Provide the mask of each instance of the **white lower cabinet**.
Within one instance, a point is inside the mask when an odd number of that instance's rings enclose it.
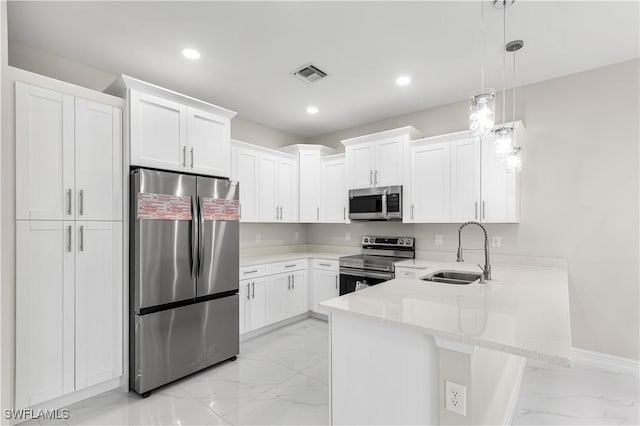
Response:
[[[269,277],[269,322],[272,323],[306,312],[306,271],[296,271],[289,273],[284,273],[273,275]]]
[[[339,296],[339,273],[335,271],[322,270],[314,269],[313,272],[312,308],[313,312],[318,312],[318,304],[325,301]]]
[[[239,285],[240,295],[240,320],[239,333],[242,334],[265,326],[268,322],[268,303],[267,292],[268,278],[264,277],[242,280]]]
[[[63,221],[16,221],[16,408],[26,408],[119,376],[122,372],[122,222]]]

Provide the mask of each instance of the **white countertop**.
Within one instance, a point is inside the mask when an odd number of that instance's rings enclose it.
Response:
[[[293,252],[269,254],[250,256],[240,256],[240,267],[277,262],[309,258],[313,258],[333,260],[338,260],[338,258],[345,255],[344,253],[324,252],[303,251],[301,252]]]
[[[366,318],[407,326],[430,335],[563,365],[569,365],[572,354],[567,271],[563,268],[549,268],[493,265],[492,280],[484,284],[474,283],[466,285],[445,284],[414,279],[397,279],[320,303],[321,308],[328,312],[343,312]],[[423,269],[425,274],[417,273],[418,277],[444,270],[452,270],[480,272],[476,264],[407,260],[395,265]]]

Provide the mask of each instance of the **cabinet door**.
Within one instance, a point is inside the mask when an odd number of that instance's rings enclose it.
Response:
[[[287,309],[287,317],[288,317],[303,313],[307,311],[306,284],[306,271],[298,271],[291,274],[291,287],[289,291],[289,299]]]
[[[346,202],[348,196],[345,183],[345,164],[344,159],[323,160],[321,165],[320,218],[320,222],[340,222],[344,223],[346,220]]]
[[[74,267],[75,234],[74,222],[52,221],[17,221],[16,226],[16,351],[15,408],[26,408],[71,392],[74,388]]]
[[[314,270],[313,275],[313,294],[312,298],[313,302],[313,310],[318,312],[318,304],[322,302],[339,296],[339,275],[335,272],[319,270]]]
[[[76,221],[76,259],[75,304],[76,344],[75,359],[76,363],[75,386],[77,391],[122,375],[122,293],[123,289],[122,264],[122,222]]]
[[[451,222],[462,222],[479,219],[480,197],[480,182],[481,142],[473,138],[452,141],[450,146],[451,152]]]
[[[249,316],[250,320],[249,325],[249,329],[252,330],[262,327],[268,324],[269,320],[269,281],[267,277],[253,279],[251,282],[251,297],[249,305],[250,309]]]
[[[503,223],[518,222],[518,177],[517,173],[511,173],[507,172],[505,162],[496,158],[492,138],[482,141],[482,179],[481,196],[482,200],[479,214],[483,222],[494,223]]]
[[[374,145],[370,143],[348,147],[347,146],[346,154],[349,165],[349,189],[366,188],[373,186],[374,152]]]
[[[276,157],[268,154],[260,154],[259,159],[259,187],[258,192],[259,204],[259,216],[261,222],[275,222],[279,216],[278,212],[276,208],[280,206],[277,203],[277,172],[278,166]],[[242,186],[240,190],[242,194]]]
[[[411,209],[409,213],[411,222],[440,223],[449,221],[450,175],[450,146],[448,142],[419,145],[412,148],[410,156],[411,168],[411,183],[410,187]]]
[[[302,151],[299,156],[299,215],[301,223],[313,223],[319,221],[321,203],[320,198],[320,182],[319,177],[321,173],[321,160],[318,152],[306,152]]]
[[[131,154],[130,161],[132,165],[153,167],[161,169],[181,171],[187,168],[187,121],[186,106],[166,99],[132,90],[130,90],[130,144]]]
[[[187,166],[189,170],[195,173],[221,177],[230,177],[231,152],[230,139],[230,120],[211,113],[187,107],[187,129],[188,161]]]
[[[279,158],[277,174],[278,178],[277,195],[278,205],[280,209],[280,221],[287,222],[298,222],[298,205],[297,184],[296,163],[294,159]]]
[[[73,219],[74,209],[74,97],[49,90],[16,82],[16,220],[54,220]]]
[[[238,148],[236,156],[236,161],[237,167],[235,171],[236,177],[240,184],[239,189],[239,194],[241,218],[241,222],[256,222],[260,220],[260,215],[258,195],[259,179],[258,181],[259,161],[259,153],[248,149]]]
[[[374,166],[374,185],[379,186],[402,185],[403,181],[402,176],[403,171],[402,167],[403,149],[403,144],[402,139],[395,138],[379,141],[375,143]]]
[[[116,108],[79,98],[75,99],[75,159],[76,219],[91,220],[117,221],[122,219],[122,139],[121,110]]]
[[[249,316],[250,312],[251,292],[251,280],[241,280],[239,283],[239,334],[241,335],[250,330],[250,320]]]
[[[286,274],[277,274],[269,277],[268,287],[269,295],[269,316],[268,314],[269,323],[273,323],[286,318],[290,309],[288,309],[291,287],[291,274]]]

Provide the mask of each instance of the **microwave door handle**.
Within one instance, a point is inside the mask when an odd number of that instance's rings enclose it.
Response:
[[[383,194],[382,195],[382,216],[385,218],[387,218],[388,214],[387,209],[387,190],[384,190]]]

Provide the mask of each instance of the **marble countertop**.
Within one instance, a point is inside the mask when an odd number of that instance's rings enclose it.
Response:
[[[327,312],[343,312],[366,318],[402,325],[432,335],[468,344],[497,350],[561,365],[570,365],[572,353],[567,272],[565,268],[550,268],[498,265],[493,267],[492,280],[484,284],[457,285],[423,281],[417,278],[444,270],[468,271],[479,272],[480,268],[474,264],[420,260],[409,260],[396,263],[396,265],[425,270],[413,279],[397,279],[320,303],[320,308]]]
[[[314,258],[332,260],[338,260],[339,257],[345,256],[345,253],[325,252],[301,251],[303,252],[293,252],[268,254],[249,256],[240,256],[240,267],[277,262],[309,258]]]

